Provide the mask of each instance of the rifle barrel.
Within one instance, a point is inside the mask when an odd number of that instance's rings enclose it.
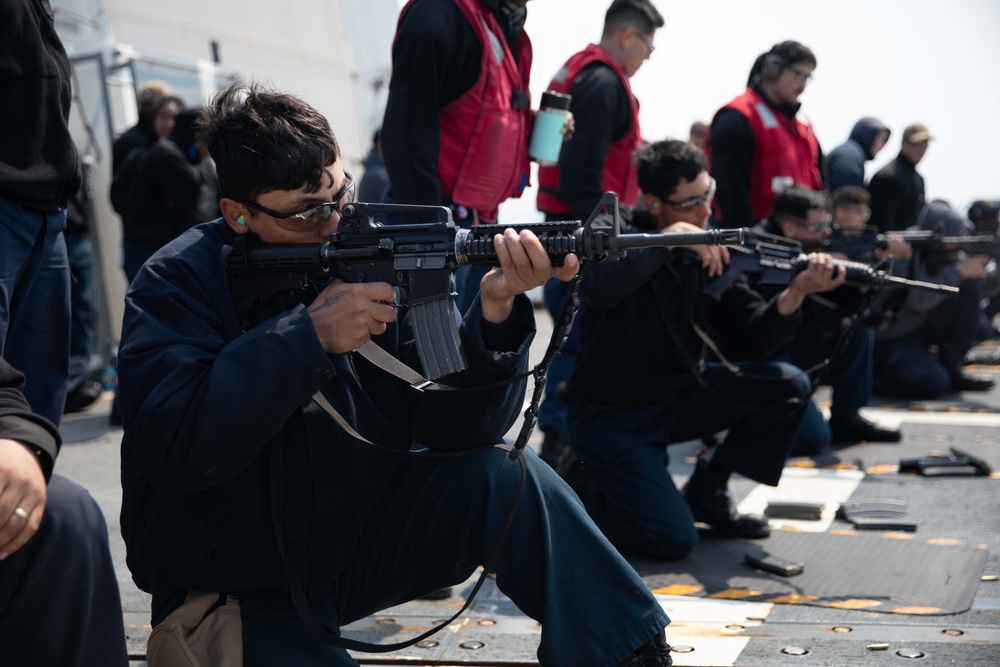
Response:
[[[866,264],[846,260],[834,259],[834,264],[846,272],[848,283],[859,286],[873,285],[880,286],[890,284],[905,287],[934,291],[951,295],[958,294],[959,288],[953,286],[903,278],[892,275],[884,271],[874,269]],[[802,254],[792,263],[796,271],[803,270],[808,264],[808,255]]]
[[[658,247],[674,247],[698,245],[716,245],[733,246],[742,245],[744,241],[744,233],[742,229],[712,229],[701,232],[686,232],[651,234],[624,234],[617,237],[617,247],[626,249],[631,248]]]

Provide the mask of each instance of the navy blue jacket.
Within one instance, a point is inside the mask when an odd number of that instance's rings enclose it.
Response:
[[[738,359],[769,359],[791,342],[802,317],[797,312],[787,318],[778,312],[775,298],[768,302],[743,282],[736,282],[715,302],[703,294],[709,279],[697,256],[689,250],[648,248],[628,251],[625,258],[588,265],[584,269],[581,288],[582,304],[579,323],[581,342],[565,392],[570,399],[599,404],[635,406],[673,403],[693,378],[685,357],[701,360],[706,347],[691,326],[691,322],[725,342]],[[630,232],[653,233],[657,232],[648,213],[621,208],[622,225]],[[680,340],[675,340],[665,321],[672,321]],[[604,224],[607,220],[600,218],[595,223]]]
[[[405,450],[415,441],[430,447],[466,448],[499,442],[518,414],[524,395],[524,381],[484,392],[417,392],[353,354],[329,355],[323,350],[306,309],[316,292],[302,294],[296,304],[244,331],[228,288],[220,253],[236,236],[221,219],[195,227],[159,251],[142,269],[127,295],[119,362],[124,437],[122,444],[122,533],[128,549],[127,563],[140,587],[153,589],[156,616],[159,595],[173,595],[178,590],[264,591],[285,589],[285,576],[270,522],[269,474],[272,437],[283,431],[283,530],[291,559],[310,595],[328,588],[351,557],[368,517],[406,459],[356,442],[309,400],[319,390],[370,441]],[[477,298],[459,330],[470,369],[445,381],[467,387],[504,379],[525,371],[534,324],[531,302],[521,295],[509,322],[498,326],[483,322]],[[373,340],[419,371],[412,338],[404,319]]]
[[[889,129],[875,118],[866,117],[859,120],[854,126],[848,140],[843,144],[834,149],[827,157],[827,190],[831,193],[840,187],[848,185],[865,187],[865,162],[874,158],[871,151],[874,140],[880,131]]]
[[[869,181],[868,188],[871,195],[871,217],[868,224],[876,227],[881,231],[901,231],[916,225],[925,204],[925,185],[923,177],[916,171],[916,166],[901,153],[897,157],[881,168]]]

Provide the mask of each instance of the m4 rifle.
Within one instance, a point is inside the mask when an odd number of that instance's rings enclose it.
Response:
[[[960,236],[946,236],[940,231],[923,231],[911,230],[891,233],[893,237],[898,237],[910,244],[914,251],[929,254],[939,254],[954,250],[961,250],[970,255],[986,254],[996,258],[1000,252],[1000,234],[988,234]],[[823,252],[834,254],[842,254],[852,261],[868,264],[876,263],[875,251],[888,249],[888,238],[874,227],[868,227],[853,234],[846,234],[842,228],[834,227],[830,236],[816,246]]]
[[[234,292],[243,295],[299,286],[303,288],[317,277],[338,277],[347,282],[387,282],[402,291],[423,372],[431,381],[464,370],[468,366],[460,345],[453,300],[455,293],[454,271],[461,266],[498,266],[492,237],[507,228],[535,233],[554,265],[561,265],[567,254],[576,254],[584,271],[589,262],[620,258],[628,249],[701,245],[737,245],[743,242],[744,230],[733,229],[677,233],[621,234],[617,195],[607,192],[586,223],[578,221],[511,225],[481,225],[465,230],[454,225],[447,207],[358,203],[346,204],[337,230],[326,243],[227,247],[222,261]],[[409,224],[381,224],[375,219],[403,215],[428,220]],[[593,222],[604,210],[611,210],[612,226],[594,226]]]
[[[789,238],[752,230],[744,230],[744,239],[741,245],[730,245],[730,262],[724,274],[714,279],[705,289],[705,294],[717,300],[736,282],[742,281],[754,286],[781,286],[789,284],[793,276],[808,267],[809,257],[802,250],[801,242]],[[856,261],[834,259],[835,268],[846,272],[846,283],[857,286],[872,286],[876,288],[891,286],[928,290],[954,295],[959,291],[957,287],[901,278]]]

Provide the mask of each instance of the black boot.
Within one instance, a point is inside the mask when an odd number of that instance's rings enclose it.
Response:
[[[897,429],[890,429],[882,427],[868,420],[856,412],[853,416],[832,415],[829,421],[833,442],[846,444],[862,442],[900,442],[902,433]]]
[[[670,654],[671,647],[666,641],[664,632],[662,630],[637,649],[623,661],[617,667],[671,667],[673,663]]]
[[[728,537],[747,539],[762,539],[770,536],[770,526],[765,518],[752,515],[742,515],[737,512],[727,491],[729,472],[711,463],[699,462],[694,472],[683,489],[682,493],[696,521],[710,525],[715,531]]]

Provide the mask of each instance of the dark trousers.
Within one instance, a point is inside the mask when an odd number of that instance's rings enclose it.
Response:
[[[539,429],[562,431],[566,410],[559,393],[569,378],[573,370],[575,357],[580,338],[579,327],[574,325],[571,329],[559,353],[553,358],[547,373],[547,382],[543,401],[539,408],[538,423]],[[543,296],[544,304],[554,323],[558,324],[559,318],[562,308],[572,289],[572,283],[550,278],[543,287]]]
[[[831,416],[851,419],[862,408],[869,404],[872,396],[874,332],[870,326],[857,325],[852,329],[846,342],[821,376],[820,383],[830,385],[832,389]],[[798,455],[813,455],[819,453],[832,443],[832,434],[830,428],[818,407],[811,399],[806,405],[792,452]],[[800,358],[793,354],[793,360],[801,367],[808,367],[820,360]]]
[[[981,311],[980,301],[973,290],[963,290],[955,297],[946,299],[929,313],[919,329],[910,334],[891,340],[876,340],[874,355],[874,389],[877,394],[911,399],[932,399],[950,391],[953,378],[958,374],[965,355],[974,342]],[[930,346],[938,346],[937,355],[931,353]]]
[[[32,410],[58,425],[63,413],[69,364],[70,308],[70,276],[63,230],[65,226],[65,211],[58,213],[39,213],[0,197],[0,327],[0,352],[5,360],[25,374],[25,396]]]
[[[123,666],[128,664],[120,594],[110,552],[107,527],[98,505],[84,488],[58,475],[53,475],[49,484],[45,513],[39,530],[26,545],[0,563],[0,661],[5,665],[47,665],[63,667]]]
[[[71,276],[71,325],[70,352],[71,358],[84,358],[88,360],[92,350],[95,311],[93,279],[94,251],[87,232],[66,232],[65,237],[69,265]]]
[[[678,395],[677,402],[669,405],[617,406],[572,401],[568,403],[566,428],[574,454],[582,461],[592,481],[585,503],[588,511],[611,541],[625,548],[656,558],[672,560],[684,557],[698,541],[693,516],[667,469],[667,445],[696,439],[728,429],[728,435],[713,454],[713,460],[725,468],[767,485],[776,485],[797,431],[810,387],[809,379],[795,366],[777,362],[746,362],[737,364],[742,374],[736,375],[719,364],[708,364],[702,374],[704,385],[692,379]]]
[[[522,455],[527,468],[526,487],[514,522],[494,567],[497,585],[524,613],[539,621],[543,627],[538,654],[540,665],[564,667],[607,667],[616,665],[670,621],[639,576],[597,530],[572,490],[528,449]],[[491,555],[506,522],[518,488],[521,472],[519,461],[509,459],[507,450],[499,447],[455,459],[411,459],[369,520],[359,548],[331,591],[321,599],[312,601],[314,618],[329,631],[337,633],[340,626],[444,587],[462,583]],[[290,603],[281,604],[244,594],[241,599],[244,635],[245,666],[312,665],[357,665],[346,651],[311,640]]]

